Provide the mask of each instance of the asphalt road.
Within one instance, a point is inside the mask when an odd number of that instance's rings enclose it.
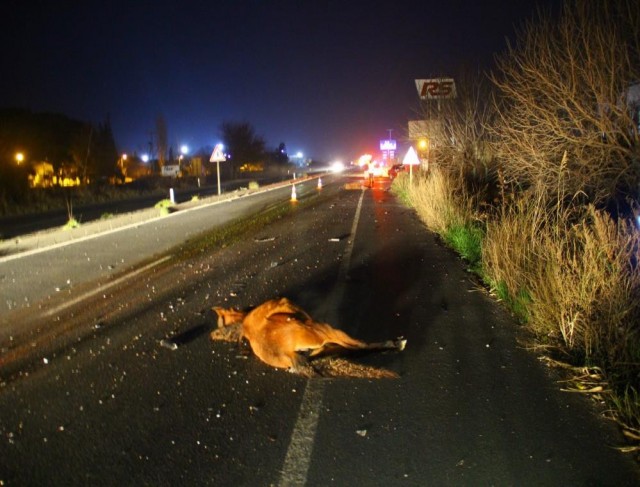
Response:
[[[379,183],[375,190],[348,190],[335,180],[284,217],[230,247],[207,249],[188,258],[161,260],[162,253],[155,254],[147,270],[126,261],[118,280],[106,289],[104,275],[12,308],[2,323],[2,385],[0,389],[0,484],[11,485],[385,485],[639,485],[638,468],[632,460],[611,447],[623,442],[614,425],[598,418],[592,404],[584,397],[561,392],[553,374],[517,342],[519,332],[512,319],[471,280],[460,260],[425,230],[412,211],[404,207]],[[239,352],[235,344],[209,341],[208,332],[216,324],[211,305],[247,307],[277,296],[289,296],[314,316],[370,341],[404,336],[408,341],[405,352],[368,355],[353,360],[398,372],[400,379],[305,379],[265,365]],[[90,249],[79,243],[64,247],[81,260],[114,246],[106,242]],[[218,211],[230,213],[228,206],[187,213],[210,219]],[[144,224],[125,246],[152,232]],[[163,338],[178,345],[174,351],[160,345]],[[24,258],[25,269],[33,258],[47,254],[42,252]]]

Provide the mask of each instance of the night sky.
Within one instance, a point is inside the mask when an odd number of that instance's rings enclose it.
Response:
[[[62,113],[71,117],[97,123],[110,118],[119,152],[145,152],[158,115],[164,116],[170,143],[176,148],[185,143],[193,150],[219,142],[222,121],[249,122],[272,148],[284,141],[290,154],[301,151],[307,156],[323,160],[338,158],[348,160],[377,149],[379,139],[388,138],[390,128],[399,141],[406,132],[406,122],[414,118],[419,103],[414,79],[454,75],[461,66],[490,68],[494,53],[504,50],[506,37],[513,37],[514,27],[533,15],[536,6],[559,5],[557,0],[484,2],[476,0],[439,1],[277,0],[180,1],[4,0],[0,10],[3,19],[0,46],[3,71],[0,81],[0,106]]]

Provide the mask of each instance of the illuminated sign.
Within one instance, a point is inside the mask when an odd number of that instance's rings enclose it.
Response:
[[[223,152],[223,148],[222,144],[217,144],[214,149],[210,158],[210,162],[222,162],[226,161],[226,157]]]
[[[448,99],[456,97],[456,88],[454,79],[449,78],[438,78],[434,79],[419,79],[415,80],[417,90],[420,98],[429,100],[434,99]]]
[[[380,150],[383,151],[395,151],[396,149],[396,140],[390,139],[386,139],[388,140],[380,140]]]
[[[409,165],[411,166],[420,164],[420,161],[415,150],[411,147],[410,147],[405,156],[403,160],[403,165]]]

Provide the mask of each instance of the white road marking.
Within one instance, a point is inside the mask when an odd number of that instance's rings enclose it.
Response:
[[[324,393],[325,382],[320,380],[307,380],[300,408],[285,458],[278,487],[301,486],[306,485],[308,472]],[[334,308],[341,302],[344,295],[345,285],[345,278],[349,269],[364,195],[363,189],[357,206],[345,255],[341,263],[338,274],[337,283],[329,298],[325,302],[333,304]]]
[[[87,292],[71,300],[65,302],[60,305],[45,312],[43,316],[48,317],[57,313],[86,299],[117,285],[142,273],[170,259],[172,257],[169,255],[153,262],[141,268],[120,277],[111,282],[101,286],[96,289]]]
[[[190,208],[184,208],[179,211],[165,215],[154,217],[146,220],[136,221],[123,225],[74,238],[68,240],[26,250],[20,251],[3,256],[0,256],[0,263],[6,262],[64,247],[72,245],[133,228],[139,227],[162,220],[179,217],[187,213],[204,209],[214,206],[230,203],[240,198],[247,198],[262,193],[280,189],[285,186],[279,185],[271,187],[263,188],[261,191],[238,196],[232,196],[228,199],[218,200],[206,203]],[[298,184],[302,184],[315,178],[312,177],[307,180],[300,181]],[[16,240],[20,240],[19,236]]]

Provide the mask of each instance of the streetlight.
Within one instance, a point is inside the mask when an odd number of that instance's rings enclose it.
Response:
[[[123,153],[120,158],[118,162],[118,166],[122,175],[124,181],[125,178],[126,180],[126,167],[125,162],[127,158],[128,157],[126,153]]]
[[[22,152],[18,152],[17,154],[16,152],[15,158],[17,162],[18,166],[19,165],[24,161],[24,155]]]
[[[429,163],[429,139],[425,137],[421,137],[418,142],[418,155],[420,159],[428,165]]]
[[[180,154],[178,158],[178,162],[181,167],[182,163],[182,162],[185,157],[188,153],[189,151],[189,147],[186,145],[182,145],[180,148]]]

